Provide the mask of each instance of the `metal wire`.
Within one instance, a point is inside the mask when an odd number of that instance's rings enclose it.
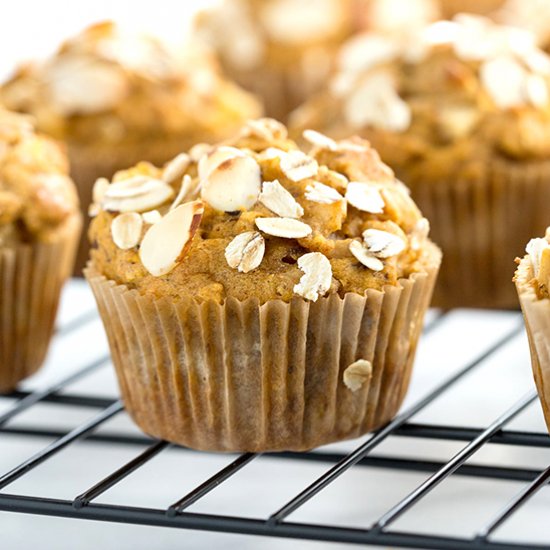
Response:
[[[94,502],[97,498],[170,447],[181,452],[195,452],[141,435],[107,432],[96,433],[96,429],[121,411],[122,403],[109,398],[66,393],[65,388],[70,384],[87,376],[106,363],[107,357],[101,357],[80,370],[45,389],[34,392],[17,391],[6,397],[16,400],[0,417],[0,435],[7,438],[11,435],[54,438],[54,442],[0,477],[0,510],[63,517],[189,529],[194,529],[357,544],[415,548],[452,549],[550,549],[550,545],[522,544],[492,540],[490,536],[550,480],[550,467],[544,470],[466,463],[483,445],[492,444],[545,448],[550,447],[550,439],[547,434],[505,430],[504,426],[534,401],[535,395],[533,391],[506,410],[485,429],[426,424],[411,422],[413,417],[487,359],[524,328],[518,324],[490,347],[375,434],[349,454],[322,451],[306,453],[272,453],[269,458],[315,462],[331,465],[325,473],[265,520],[242,517],[189,513],[188,508],[247,466],[260,455],[249,453],[241,455],[175,502],[163,508],[140,508],[126,504],[110,505]],[[290,522],[286,518],[354,465],[365,467],[429,473],[429,477],[406,497],[381,516],[370,529],[359,529],[329,525],[318,525]],[[451,475],[500,480],[512,480],[526,484],[510,502],[472,538],[461,538],[388,530],[389,526]],[[143,448],[136,456],[72,500],[62,500],[5,493],[5,487],[80,438],[97,445],[106,444],[131,445]],[[39,403],[54,403],[68,407],[85,407],[99,409],[91,419],[70,431],[20,424],[13,426],[8,422]],[[467,442],[448,462],[375,454],[377,446],[390,437]],[[97,318],[87,312],[64,327],[58,334],[68,339],[73,331],[83,329]],[[447,318],[442,312],[435,316],[426,330],[432,332]]]

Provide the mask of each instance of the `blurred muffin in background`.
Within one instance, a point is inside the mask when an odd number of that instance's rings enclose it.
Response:
[[[111,177],[115,171],[141,160],[162,163],[196,142],[218,140],[230,136],[246,119],[258,116],[261,111],[258,101],[249,94],[224,78],[213,58],[193,45],[178,56],[155,38],[125,33],[113,23],[105,22],[90,27],[64,44],[54,56],[42,63],[35,63],[24,66],[0,89],[0,99],[9,109],[33,115],[39,130],[67,143],[72,175],[78,187],[82,206],[85,210],[91,202],[93,182],[100,176]],[[88,247],[84,238],[78,254],[77,271],[85,264]]]
[[[211,9],[200,13],[196,20],[197,36],[215,51],[228,75],[245,88],[259,95],[264,101],[268,115],[284,122],[290,111],[323,86],[333,67],[334,59],[340,45],[358,30],[365,28],[378,28],[386,32],[398,32],[437,19],[438,12],[435,0],[224,0]]]
[[[450,19],[460,13],[469,13],[481,15],[490,15],[494,12],[502,7],[508,0],[439,0],[438,2],[441,13],[441,17],[445,19]],[[520,0],[520,2],[528,2],[531,0]]]
[[[34,373],[41,365],[45,357],[53,329],[61,287],[71,272],[82,223],[76,191],[68,173],[68,162],[64,151],[51,139],[35,133],[29,118],[0,108],[0,369],[0,393],[13,390],[19,381]]]
[[[354,24],[352,13],[353,0],[225,0],[209,10],[200,13],[196,20],[197,35],[217,53],[225,72],[241,85],[257,94],[264,100],[267,114],[283,121],[290,111],[321,86],[330,72],[332,58],[339,45],[353,32]]]
[[[460,15],[452,22],[439,22],[430,26],[414,39],[410,37],[392,38],[374,34],[355,37],[341,49],[338,69],[327,90],[308,101],[292,115],[292,125],[295,136],[308,127],[321,131],[336,139],[353,134],[369,139],[382,158],[411,189],[413,197],[431,223],[434,240],[441,246],[445,255],[435,300],[439,306],[516,307],[517,302],[512,283],[511,259],[520,254],[529,236],[543,232],[548,222],[546,205],[550,199],[550,58],[536,47],[533,35],[524,30],[496,25],[484,17]]]

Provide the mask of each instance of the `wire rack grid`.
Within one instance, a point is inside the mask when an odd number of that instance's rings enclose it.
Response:
[[[138,506],[133,501],[112,502],[101,500],[126,479],[130,480],[146,466],[150,470],[167,451],[191,455],[198,462],[208,455],[154,440],[133,430],[113,431],[101,429],[123,414],[123,405],[115,396],[86,391],[88,379],[110,365],[105,345],[96,345],[93,338],[99,322],[89,295],[75,282],[66,297],[50,363],[63,354],[67,363],[77,363],[60,376],[51,365],[45,378],[38,377],[22,389],[0,399],[0,442],[15,437],[32,440],[40,449],[0,473],[0,511],[173,528],[368,545],[412,548],[457,549],[550,548],[550,540],[513,540],[499,535],[510,521],[533,502],[550,477],[550,468],[528,462],[513,466],[505,460],[475,460],[489,448],[498,449],[497,457],[540,450],[543,463],[550,464],[550,438],[542,429],[541,415],[530,376],[521,318],[518,313],[491,314],[430,311],[423,338],[430,341],[430,349],[420,349],[413,386],[421,389],[410,395],[399,415],[382,429],[341,449],[337,445],[306,453],[272,453],[266,458],[292,464],[315,465],[317,474],[263,518],[239,513],[237,505],[231,514],[206,513],[196,506],[228,483],[243,476],[266,457],[250,453],[225,457],[225,465],[164,506]],[[293,519],[350,471],[366,471],[381,494],[385,489],[383,481],[376,485],[380,473],[415,474],[419,477],[396,500],[359,526],[334,521],[310,522]],[[400,522],[444,486],[458,477],[481,483],[480,492],[487,481],[509,484],[506,498],[493,504],[473,531],[450,535],[431,528],[429,522],[420,529],[400,529]],[[44,465],[83,441],[102,449],[123,445],[134,455],[68,499],[16,490],[19,481],[32,474],[39,475]],[[450,402],[454,388],[471,384],[475,374],[484,370],[504,375],[503,385],[496,384],[501,399],[480,391],[480,383],[469,389],[470,409],[485,407],[481,425],[433,421],[446,416],[437,414]],[[60,427],[43,422],[24,421],[35,408],[53,406],[71,418],[76,410],[92,412],[84,421]],[[467,324],[477,325],[470,330],[479,333],[483,327],[492,335],[470,347],[461,340],[456,328]],[[421,455],[430,444],[452,444],[452,451],[444,459]],[[514,381],[505,384],[509,368],[520,369],[526,386]],[[514,427],[528,412],[535,419],[536,430]],[[452,341],[459,352],[448,369],[443,355],[438,362],[437,353],[452,353]],[[437,379],[420,368],[424,361],[439,366]],[[266,493],[277,480],[267,478],[263,480]],[[367,519],[369,504],[363,502],[363,510]],[[451,331],[455,340],[442,338]],[[405,452],[393,452],[401,445]]]

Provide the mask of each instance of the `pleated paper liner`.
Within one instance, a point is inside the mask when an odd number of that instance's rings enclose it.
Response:
[[[52,334],[61,290],[64,283],[71,273],[81,228],[81,219],[76,215],[67,225],[57,242],[50,244],[41,243],[23,244],[12,247],[0,248],[0,393],[8,392],[14,389],[20,381],[37,371],[44,361]]]
[[[410,187],[413,199],[431,223],[431,236],[443,250],[444,260],[434,295],[434,305],[440,307],[518,308],[517,296],[512,283],[514,258],[523,254],[525,244],[534,235],[543,234],[548,224],[547,206],[550,202],[550,161],[519,162],[501,160],[492,162],[480,171],[479,177],[461,180],[449,176],[446,181],[410,181],[401,175]]]
[[[529,257],[525,256],[520,262],[514,279],[525,322],[529,343],[533,373],[548,430],[550,431],[550,299],[538,299],[534,288],[530,282],[533,278],[533,272]]]
[[[422,327],[424,314],[429,304],[441,258],[440,249],[429,243],[424,260],[425,271],[400,280],[398,286],[386,286],[383,291],[368,290],[364,296],[348,292],[344,298],[333,295],[311,303],[297,296],[289,303],[273,300],[261,305],[253,299],[241,302],[229,297],[224,304],[200,302],[188,297],[175,302],[165,298],[157,299],[106,279],[90,263],[85,273],[96,298],[109,341],[123,399],[128,412],[141,429],[150,435],[197,449],[223,451],[305,450],[330,442],[359,436],[388,422],[400,407],[408,386],[417,343]],[[372,377],[358,391],[351,391],[343,382],[343,371],[358,358],[372,362]]]

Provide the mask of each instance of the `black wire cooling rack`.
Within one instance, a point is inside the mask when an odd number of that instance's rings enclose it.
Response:
[[[17,391],[1,399],[9,399],[9,405],[0,415],[0,440],[10,434],[28,438],[53,437],[53,442],[0,477],[0,510],[21,513],[143,525],[368,545],[414,548],[459,549],[550,548],[550,544],[524,544],[493,539],[495,531],[512,517],[549,481],[550,471],[498,465],[470,463],[469,459],[489,443],[528,448],[550,448],[550,437],[545,433],[536,433],[507,429],[507,425],[537,399],[534,389],[516,402],[485,428],[471,428],[413,422],[415,416],[460,382],[524,329],[518,315],[514,327],[446,379],[348,454],[337,452],[277,453],[268,456],[315,463],[325,468],[324,473],[269,516],[263,519],[191,512],[187,509],[259,458],[257,454],[242,454],[178,500],[161,508],[136,507],[128,503],[112,504],[98,503],[97,498],[172,446],[164,441],[156,441],[144,435],[103,433],[96,430],[123,410],[121,402],[111,398],[67,392],[67,387],[95,372],[109,358],[101,357],[50,387],[33,391]],[[388,509],[369,527],[364,529],[293,522],[288,517],[351,468],[370,468],[376,476],[376,468],[426,473],[425,479],[404,498]],[[395,521],[412,508],[452,475],[517,482],[517,494],[508,502],[502,502],[502,509],[472,537],[458,538],[420,532],[402,532],[392,528]],[[10,485],[75,442],[83,440],[91,444],[114,444],[135,447],[137,456],[70,500],[10,493]],[[12,424],[22,413],[42,403],[52,403],[70,410],[78,406],[98,411],[91,419],[71,430]],[[427,440],[462,443],[462,448],[448,461],[427,460],[371,453],[391,436],[412,438],[420,445]],[[95,319],[95,314],[88,312],[62,328],[65,337]],[[433,315],[424,332],[429,333],[445,319],[445,314]],[[183,454],[193,451],[177,447]]]

